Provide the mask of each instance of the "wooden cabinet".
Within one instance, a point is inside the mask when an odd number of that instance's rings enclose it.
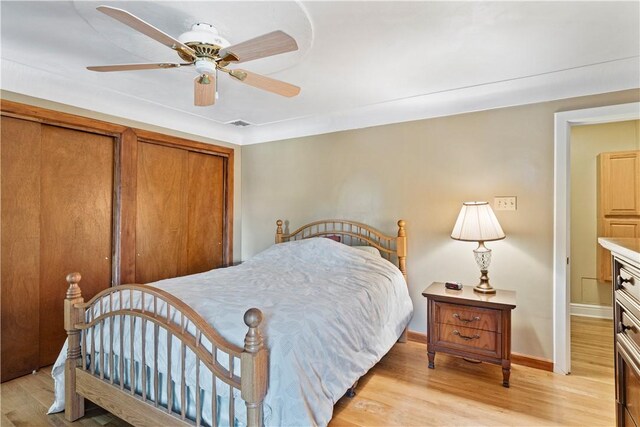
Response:
[[[601,233],[599,233],[601,237],[622,238],[635,238],[640,237],[640,219],[612,218],[606,218],[601,221]],[[599,276],[599,280],[604,281],[611,281],[611,255],[609,251],[598,245],[598,255],[597,259]]]
[[[485,295],[474,292],[472,286],[466,286],[460,291],[446,289],[443,283],[435,282],[421,293],[428,299],[428,346],[429,368],[435,369],[435,352],[443,352],[475,360],[483,361],[500,365],[503,373],[503,386],[509,387],[511,360],[511,311],[515,306],[515,291],[498,291],[494,294]]]
[[[598,157],[598,185],[597,198],[598,208],[597,231],[599,237],[612,237],[616,238],[629,237],[640,237],[640,151],[626,151],[624,152],[601,153]],[[611,253],[597,244],[597,276],[599,281],[611,281]]]
[[[1,161],[2,195],[2,343],[2,381],[25,374],[54,362],[66,337],[63,325],[63,301],[66,290],[64,276],[73,269],[83,271],[86,282],[86,297],[90,298],[99,291],[111,285],[111,280],[114,156],[115,141],[113,137],[59,127],[8,117],[2,117]]]
[[[618,427],[636,427],[640,425],[640,239],[617,239],[605,243],[613,252],[613,260],[612,264],[615,288],[614,297],[615,358],[616,404],[616,417]]]
[[[83,297],[87,299],[108,286],[136,282],[141,283],[209,270],[232,262],[233,172],[233,149],[211,145],[10,102],[2,101],[1,144],[1,315],[1,381],[8,380],[53,363],[59,352],[66,336],[63,326],[63,301],[67,287],[65,275],[78,270],[83,276]]]
[[[628,215],[635,216],[640,216],[640,151],[632,151],[605,153],[601,153],[599,156],[601,199],[601,210],[604,217]]]

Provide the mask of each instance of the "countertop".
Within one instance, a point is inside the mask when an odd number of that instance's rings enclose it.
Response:
[[[640,264],[640,238],[598,238],[598,243],[606,249],[617,255],[637,264]]]

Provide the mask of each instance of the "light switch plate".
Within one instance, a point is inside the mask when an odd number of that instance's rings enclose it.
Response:
[[[517,196],[496,196],[494,199],[494,209],[496,210],[515,211],[517,208]]]

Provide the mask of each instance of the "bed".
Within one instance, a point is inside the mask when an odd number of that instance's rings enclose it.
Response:
[[[334,403],[399,340],[406,340],[406,327],[413,311],[406,285],[406,234],[404,221],[398,221],[397,236],[388,236],[366,225],[354,221],[332,220],[312,222],[288,234],[278,219],[275,245],[238,266],[156,282],[151,285],[121,285],[104,290],[86,303],[81,296],[79,273],[67,275],[69,286],[65,300],[65,328],[69,338],[52,372],[56,381],[56,400],[50,412],[63,409],[69,422],[83,417],[85,397],[134,425],[326,425],[331,418]],[[374,248],[374,254],[361,248]]]

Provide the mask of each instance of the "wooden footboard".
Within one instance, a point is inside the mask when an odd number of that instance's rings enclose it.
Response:
[[[251,307],[243,317],[248,329],[242,348],[229,343],[187,305],[167,292],[146,285],[121,285],[107,289],[85,303],[78,285],[81,278],[79,272],[67,275],[68,287],[65,302],[65,326],[68,336],[68,349],[65,370],[65,416],[70,422],[84,416],[84,397],[135,425],[202,425],[204,413],[211,409],[211,418],[206,424],[218,425],[218,413],[226,411],[232,424],[235,417],[235,399],[234,390],[238,390],[246,405],[248,426],[263,426],[263,401],[267,391],[268,355],[258,328],[262,319],[261,311]],[[225,408],[219,408],[216,396],[224,392],[228,402]],[[190,420],[187,413],[187,399],[192,402],[195,413]],[[205,389],[209,392],[210,401],[204,403]],[[173,369],[176,361],[180,369]]]

